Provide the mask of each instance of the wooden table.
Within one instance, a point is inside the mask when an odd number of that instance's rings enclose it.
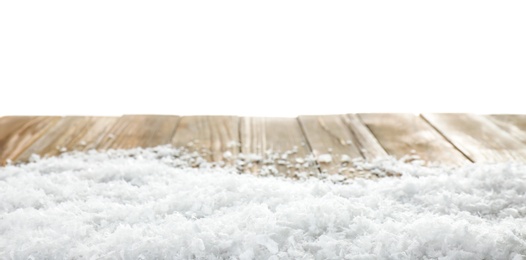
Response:
[[[336,173],[342,164],[342,158],[359,158],[371,160],[389,155],[399,158],[410,155],[431,163],[449,165],[459,165],[477,162],[526,162],[526,115],[429,114],[347,114],[345,115],[301,116],[297,118],[262,118],[227,116],[195,116],[127,115],[120,117],[96,117],[74,116],[59,117],[47,116],[8,116],[0,118],[0,164],[4,165],[8,160],[16,163],[27,161],[33,153],[42,156],[55,156],[65,151],[97,149],[122,149],[170,144],[201,152],[206,159],[213,162],[232,160],[243,154],[265,155],[268,151],[285,152],[294,150],[283,159],[295,162],[312,154],[315,159],[324,154],[331,154],[331,162],[320,161],[310,170]],[[257,163],[248,171],[258,171]],[[276,164],[277,169],[283,168],[283,164]]]

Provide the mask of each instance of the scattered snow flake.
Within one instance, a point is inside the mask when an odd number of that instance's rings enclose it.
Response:
[[[319,155],[317,160],[319,161],[317,162],[324,163],[328,163],[332,162],[332,156],[329,154],[322,154],[320,155]]]
[[[298,163],[300,163],[300,164],[305,162],[305,160],[301,158],[297,158],[294,160]]]
[[[287,165],[290,163],[286,160],[280,159],[281,160],[277,160],[277,164],[280,165]]]
[[[231,151],[227,151],[223,153],[223,158],[228,159],[226,160],[232,159],[233,155]]]
[[[29,160],[30,162],[34,162],[40,160],[41,158],[41,156],[37,154],[32,154],[29,158]]]
[[[239,146],[241,146],[240,143],[234,140],[232,140],[227,143],[227,148],[241,147]]]

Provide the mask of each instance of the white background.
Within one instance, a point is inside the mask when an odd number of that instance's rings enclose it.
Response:
[[[69,1],[0,1],[0,115],[46,114],[51,115],[117,115],[125,113],[158,114],[224,114],[266,116],[293,116],[299,114],[317,114],[363,112],[439,112],[526,113],[525,97],[522,93],[526,85],[526,1],[329,1],[289,1],[285,0],[243,1],[116,1],[107,0]]]

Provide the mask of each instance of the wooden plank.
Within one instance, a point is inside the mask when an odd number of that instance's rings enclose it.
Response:
[[[56,155],[60,154],[61,150],[64,151],[66,144],[81,131],[89,126],[89,117],[63,117],[44,134],[16,158],[19,161],[27,161],[33,153],[44,157]]]
[[[323,116],[299,116],[298,119],[305,134],[307,140],[314,155],[318,158],[329,155],[332,160],[328,161],[318,160],[321,171],[331,174],[340,173],[347,174],[341,171],[348,168],[343,166],[348,164],[350,159],[363,158],[362,154],[357,145],[357,141],[348,127],[346,121],[346,116],[342,115],[327,115]]]
[[[490,120],[506,132],[522,142],[522,143],[526,144],[526,115],[492,115],[488,116]]]
[[[107,136],[108,133],[116,123],[120,117],[91,117],[90,124],[89,128],[84,128],[79,130],[78,134],[74,136],[66,146],[68,150],[87,151],[87,150],[96,149],[99,145]]]
[[[117,121],[98,144],[96,149],[126,149],[142,147],[143,148],[152,147],[165,144],[170,144],[171,139],[179,121],[179,117],[175,116],[149,115],[126,115],[119,118]]]
[[[248,160],[244,170],[255,173],[262,173],[261,169],[272,171],[278,171],[293,177],[295,173],[304,172],[320,172],[315,164],[302,161],[312,154],[298,120],[294,118],[252,118],[246,117],[241,119],[240,129],[241,151],[246,158],[250,156],[260,159],[251,162]]]
[[[526,161],[526,145],[522,143],[517,139],[503,130],[486,117],[480,115],[466,114],[427,114],[422,116],[427,120],[457,147],[465,154],[474,161],[479,162],[489,162]]]
[[[69,116],[63,118],[52,127],[38,140],[34,143],[19,156],[16,160],[23,161],[27,161],[33,153],[44,157],[55,156],[63,152],[75,150],[85,150],[96,146],[96,141],[115,123],[117,118],[93,117]]]
[[[431,126],[418,116],[411,114],[359,114],[360,119],[371,131],[386,151],[397,158],[410,160],[418,158],[429,163],[437,163],[455,165],[460,165],[470,161],[439,133]]]
[[[60,117],[24,117],[14,116],[12,117],[3,117],[0,121],[0,164],[4,165],[8,160],[13,161],[31,145],[38,139],[51,127],[60,120]]]
[[[182,117],[171,142],[175,147],[185,147],[191,151],[196,151],[208,161],[213,162],[225,162],[231,166],[239,153],[239,118],[232,116],[188,116]]]
[[[354,138],[355,137],[357,145],[360,149],[361,152],[364,158],[368,160],[372,160],[384,157],[388,155],[384,148],[381,145],[376,138],[371,132],[367,126],[361,121],[357,115],[353,114],[348,114],[345,120],[346,123],[353,133]]]

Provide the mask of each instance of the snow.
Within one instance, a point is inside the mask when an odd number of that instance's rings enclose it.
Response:
[[[332,156],[329,154],[322,154],[318,156],[318,162],[323,163],[328,163],[332,162]]]
[[[347,155],[343,154],[345,155],[341,155],[341,157],[340,161],[343,163],[347,163],[351,162],[351,157]]]
[[[413,259],[432,258],[455,259],[523,259],[526,255],[526,165],[517,163],[468,165],[460,168],[428,167],[387,158],[373,162],[353,161],[355,165],[384,174],[395,172],[402,176],[375,179],[355,179],[337,183],[308,177],[297,180],[276,176],[264,177],[238,173],[235,167],[220,167],[206,162],[197,154],[166,146],[154,148],[82,153],[67,153],[51,158],[33,157],[34,162],[23,165],[9,165],[0,169],[0,259],[72,259],[106,258],[143,259],[163,258],[250,259]]]
[[[232,159],[233,157],[233,155],[231,151],[227,151],[223,153],[223,158],[228,159]]]

